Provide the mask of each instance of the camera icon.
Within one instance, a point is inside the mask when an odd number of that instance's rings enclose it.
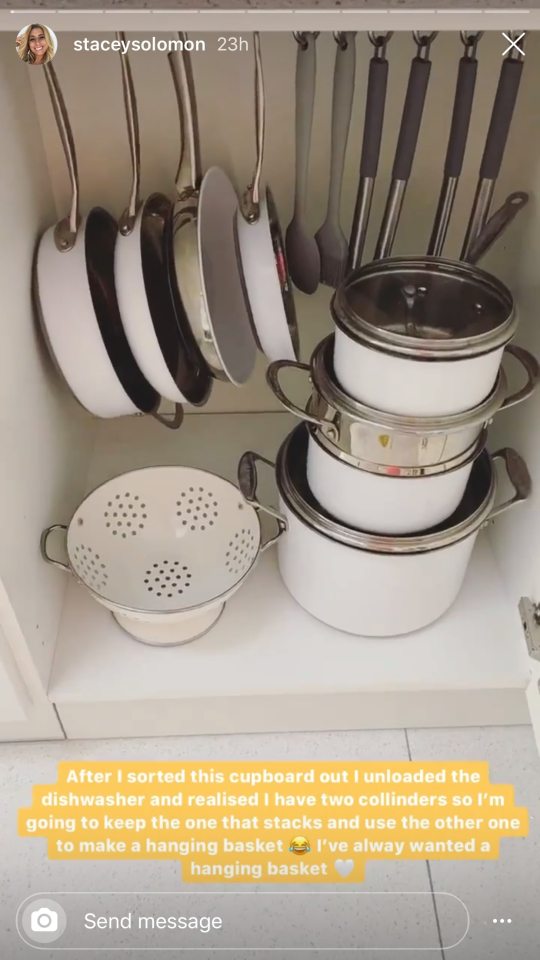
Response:
[[[49,944],[59,940],[65,933],[67,926],[67,919],[66,912],[59,902],[48,897],[42,896],[29,898],[21,905],[17,913],[17,927],[21,936],[34,944]]]
[[[30,928],[33,933],[58,933],[59,921],[58,911],[49,909],[46,906],[32,912],[30,916]]]

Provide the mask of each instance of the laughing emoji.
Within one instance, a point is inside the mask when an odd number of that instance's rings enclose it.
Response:
[[[301,836],[296,836],[291,842],[289,847],[289,851],[297,855],[303,855],[310,852],[311,848],[309,842],[305,837]]]

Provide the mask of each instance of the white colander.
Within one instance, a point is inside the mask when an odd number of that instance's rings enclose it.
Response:
[[[257,560],[259,553],[273,542],[278,534],[263,542],[257,510],[245,501],[237,488],[227,480],[199,469],[172,466],[140,469],[114,478],[92,491],[77,509],[68,526],[54,525],[44,531],[41,542],[42,554],[47,561],[68,570],[88,589],[96,600],[111,610],[119,623],[136,638],[155,644],[183,643],[196,638],[212,626],[222,612],[226,600],[238,589]],[[67,530],[67,565],[50,557],[47,551],[47,539],[55,529]]]

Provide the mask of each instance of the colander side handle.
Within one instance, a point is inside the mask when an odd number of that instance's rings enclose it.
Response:
[[[40,543],[40,548],[43,559],[50,564],[59,568],[66,572],[70,571],[69,565],[59,560],[52,558],[47,551],[47,546],[49,537],[54,531],[58,530],[67,531],[67,526],[62,524],[54,524],[45,529],[41,534]]]
[[[181,426],[184,417],[184,413],[182,404],[176,402],[174,411],[174,415],[171,419],[170,415],[162,414],[157,410],[152,412],[150,415],[158,422],[169,429],[176,430]]]
[[[265,513],[273,518],[277,524],[277,530],[273,535],[266,538],[261,537],[260,552],[262,552],[275,543],[287,529],[287,520],[281,513],[274,508],[261,504],[256,495],[258,480],[257,462],[263,463],[275,470],[275,463],[253,451],[246,451],[239,460],[237,475],[239,487],[244,499],[259,512]]]

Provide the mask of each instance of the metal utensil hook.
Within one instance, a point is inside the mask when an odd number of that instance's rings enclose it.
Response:
[[[295,40],[301,48],[303,50],[307,50],[309,46],[309,36],[315,41],[318,37],[321,31],[312,32],[298,31],[293,31],[293,36]]]
[[[342,51],[346,50],[348,47],[348,40],[345,32],[334,31],[333,36],[336,43]]]
[[[417,55],[419,58],[427,60],[429,56],[430,47],[437,35],[437,31],[425,33],[421,31],[413,31],[413,37],[418,49],[417,50]]]
[[[483,31],[461,31],[460,34],[461,41],[465,48],[465,56],[470,59],[473,59],[476,55],[478,43],[483,35]]]
[[[381,33],[370,31],[368,34],[369,41],[375,48],[375,56],[381,59],[385,58],[387,45],[393,35],[393,31],[381,32]]]

